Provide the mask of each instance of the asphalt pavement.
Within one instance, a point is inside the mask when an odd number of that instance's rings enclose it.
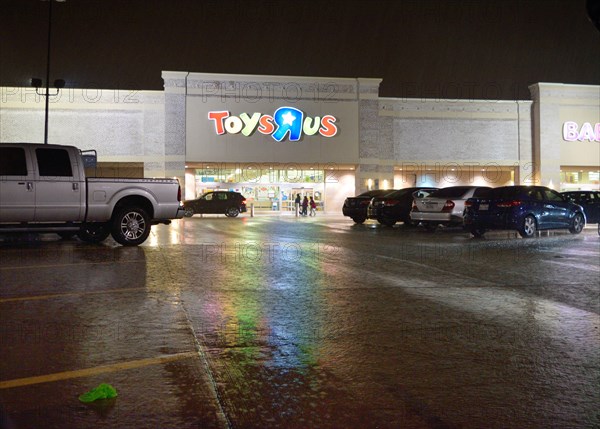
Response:
[[[224,216],[197,216],[154,227],[148,240],[141,247],[122,247],[110,239],[99,245],[60,239],[52,234],[0,238],[0,398],[7,428],[586,428],[600,427],[600,241],[595,224],[577,236],[564,231],[545,232],[532,239],[522,239],[512,232],[493,232],[478,240],[458,228],[432,232],[398,225],[390,229],[369,221],[360,226],[341,216],[244,216],[231,219]],[[102,383],[110,383],[119,396],[86,404],[77,397]]]

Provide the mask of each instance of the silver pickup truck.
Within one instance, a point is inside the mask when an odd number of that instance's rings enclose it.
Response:
[[[1,143],[0,148],[0,233],[26,231],[55,232],[64,237],[77,234],[80,239],[89,242],[101,242],[110,235],[119,243],[126,246],[133,246],[143,243],[149,235],[152,224],[162,223],[169,224],[170,220],[183,217],[183,207],[181,203],[181,190],[177,179],[133,179],[111,178],[86,178],[83,161],[80,150],[72,146],[20,143]]]

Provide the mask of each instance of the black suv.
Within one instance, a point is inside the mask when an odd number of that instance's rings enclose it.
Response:
[[[414,224],[410,218],[411,207],[413,203],[414,197],[424,197],[438,188],[426,187],[410,187],[397,190],[384,196],[374,197],[368,206],[367,213],[369,219],[375,219],[381,224],[388,226],[392,226],[397,222],[403,222],[406,224]]]
[[[246,212],[246,200],[243,195],[237,192],[225,191],[212,191],[205,193],[198,198],[193,200],[188,200],[184,201],[184,215],[189,218],[195,214],[224,214],[229,217],[237,217],[239,213]]]
[[[566,191],[561,194],[571,201],[583,207],[586,218],[586,223],[600,223],[600,191]]]

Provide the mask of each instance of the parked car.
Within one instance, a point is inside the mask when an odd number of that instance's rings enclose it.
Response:
[[[464,204],[469,198],[478,196],[491,188],[487,187],[473,186],[454,186],[440,189],[422,198],[415,198],[410,214],[410,218],[416,222],[420,222],[429,230],[435,230],[438,225],[455,226],[463,224]]]
[[[345,199],[342,211],[344,216],[351,217],[355,223],[364,223],[367,218],[367,208],[372,198],[385,195],[395,191],[393,190],[370,190],[353,197],[349,197]]]
[[[370,219],[375,219],[380,223],[387,226],[391,226],[400,221],[406,223],[411,222],[410,213],[413,201],[413,195],[418,191],[421,197],[425,197],[438,188],[412,187],[398,190],[382,196],[372,198],[367,210],[367,217]]]
[[[211,191],[205,193],[198,198],[193,200],[187,200],[183,202],[184,212],[184,216],[190,217],[196,214],[224,214],[229,217],[235,217],[242,213],[247,211],[246,204],[246,200],[243,195],[237,192],[227,191]]]
[[[583,207],[586,218],[586,223],[600,223],[600,191],[568,191],[560,193],[568,198],[570,201]]]
[[[585,225],[585,215],[582,207],[569,201],[559,193],[546,187],[538,186],[506,186],[489,190],[486,195],[469,199],[465,204],[466,208],[464,223],[474,237],[481,237],[487,230],[500,229],[517,230],[522,237],[526,238],[533,237],[537,230],[568,228],[571,233],[577,234],[581,232]]]

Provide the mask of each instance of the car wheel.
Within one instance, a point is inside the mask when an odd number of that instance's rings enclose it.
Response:
[[[238,208],[236,207],[231,207],[229,208],[228,208],[225,214],[230,217],[236,217],[238,216],[240,212]]]
[[[576,213],[569,228],[569,231],[574,234],[580,234],[583,229],[585,225],[585,221],[583,215],[579,213]]]
[[[148,215],[143,209],[136,207],[123,207],[117,211],[113,219],[111,233],[114,239],[120,244],[126,246],[135,246],[144,242],[148,236],[151,228],[150,219]]]
[[[79,230],[76,235],[83,241],[91,243],[98,243],[104,241],[110,234],[110,227],[108,223],[84,223]]]
[[[366,218],[362,217],[353,217],[352,219],[355,223],[359,224],[363,224],[366,220]]]
[[[534,217],[535,216],[529,215],[527,216],[526,216],[521,227],[518,231],[520,235],[524,238],[530,238],[534,236],[536,232],[537,228],[536,221]]]
[[[470,233],[476,238],[480,238],[483,237],[486,231],[484,228],[478,227],[474,227],[470,229]]]
[[[379,218],[378,221],[380,224],[391,227],[392,226],[396,223],[396,220],[388,218],[382,217],[384,218]]]
[[[184,208],[184,216],[187,217],[192,217],[194,214],[194,210],[190,208]]]

